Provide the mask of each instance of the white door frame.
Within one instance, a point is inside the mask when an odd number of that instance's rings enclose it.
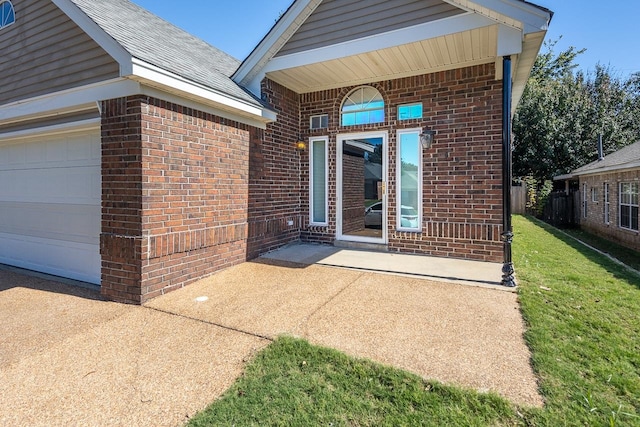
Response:
[[[371,131],[369,132],[363,132],[342,134],[338,134],[336,138],[336,147],[337,161],[336,170],[337,174],[336,191],[336,240],[381,244],[387,244],[388,240],[387,220],[388,214],[387,204],[388,182],[388,131]],[[342,231],[342,206],[343,164],[343,154],[342,145],[345,140],[356,139],[367,139],[370,138],[382,138],[382,167],[383,183],[384,189],[381,201],[383,206],[382,213],[382,238],[348,235],[344,235]]]

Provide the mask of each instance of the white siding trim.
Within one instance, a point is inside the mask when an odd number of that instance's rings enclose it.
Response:
[[[256,96],[260,96],[260,83],[265,74],[261,71],[265,64],[272,58],[291,36],[305,21],[317,7],[321,2],[321,0],[296,0],[263,39],[243,62],[232,77],[233,80],[244,86],[249,88]],[[252,84],[258,77],[258,83],[257,88]]]
[[[448,3],[466,10],[482,14],[493,19],[497,22],[501,23],[522,29],[527,33],[542,31],[546,31],[551,17],[550,13],[534,5],[517,0],[443,0]]]
[[[20,141],[21,140],[37,137],[52,136],[63,134],[67,134],[71,132],[85,132],[93,130],[100,129],[101,118],[93,118],[95,119],[90,119],[66,123],[28,129],[0,134],[0,146]]]
[[[140,93],[140,85],[135,81],[119,78],[39,96],[25,100],[16,101],[5,105],[0,106],[0,124],[13,123],[37,117],[45,117],[92,109],[96,109],[96,101],[116,98],[133,94]]]

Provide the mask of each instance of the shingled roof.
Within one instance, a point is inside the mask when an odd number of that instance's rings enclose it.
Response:
[[[573,171],[571,175],[583,175],[616,170],[632,168],[636,167],[640,168],[640,141],[626,146],[617,151],[606,156],[601,160],[595,161],[579,168]]]
[[[164,70],[234,98],[259,107],[264,107],[258,99],[235,83],[230,77],[240,65],[240,61],[133,3],[127,0],[96,1],[92,0],[71,0],[76,6],[129,53],[133,57]]]

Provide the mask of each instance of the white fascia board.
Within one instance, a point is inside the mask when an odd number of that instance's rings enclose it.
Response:
[[[133,69],[130,78],[136,80],[142,80],[142,82],[151,82],[176,91],[195,96],[198,98],[211,102],[220,106],[224,109],[238,111],[239,115],[252,117],[256,120],[267,122],[274,121],[277,119],[275,112],[263,107],[252,105],[233,98],[204,86],[145,62],[135,58],[132,61]]]
[[[0,124],[13,123],[36,118],[60,115],[78,111],[82,111],[96,107],[96,101],[121,97],[135,94],[140,92],[140,85],[136,82],[130,80],[119,78],[44,95],[24,100],[17,101],[0,106]]]
[[[59,8],[72,20],[119,64],[120,68],[120,76],[131,74],[131,56],[129,52],[107,33],[103,29],[76,6],[75,4],[68,0],[51,0]]]
[[[273,58],[263,69],[265,73],[327,61],[411,43],[474,29],[495,25],[494,21],[476,14],[466,13],[440,20],[425,23],[401,29],[391,31],[337,44],[293,54]]]
[[[484,14],[483,9],[488,9],[498,14],[521,23],[525,34],[533,32],[546,31],[551,17],[550,13],[531,4],[518,0],[443,0],[447,2],[468,11]],[[495,22],[507,23],[499,19]]]
[[[225,119],[242,123],[261,129],[265,129],[268,122],[262,119],[258,119],[243,115],[238,114],[231,111],[213,107],[211,103],[205,103],[205,101],[200,101],[195,98],[188,98],[183,95],[169,93],[159,88],[143,85],[140,94],[146,96],[158,99],[217,116]],[[275,113],[273,113],[273,122],[277,119]]]
[[[252,80],[261,72],[261,68],[271,59],[288,40],[294,32],[298,29],[321,2],[323,0],[296,0],[257,46],[243,62],[233,75],[231,79],[246,87],[251,79]]]
[[[517,55],[522,53],[523,39],[523,35],[522,31],[509,26],[498,24],[497,49],[497,56],[501,57],[509,55]]]
[[[18,141],[35,137],[52,136],[62,134],[66,134],[70,132],[85,132],[100,129],[101,119],[99,118],[95,118],[72,122],[46,126],[4,133],[0,134],[0,145],[11,143]]]

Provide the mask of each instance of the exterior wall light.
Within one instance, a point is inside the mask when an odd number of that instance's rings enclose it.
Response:
[[[301,151],[305,151],[307,146],[307,143],[300,137],[299,136],[295,144],[297,150]]]
[[[429,130],[425,129],[421,135],[420,133],[420,142],[423,148],[427,149],[431,148],[436,132],[435,130]]]

